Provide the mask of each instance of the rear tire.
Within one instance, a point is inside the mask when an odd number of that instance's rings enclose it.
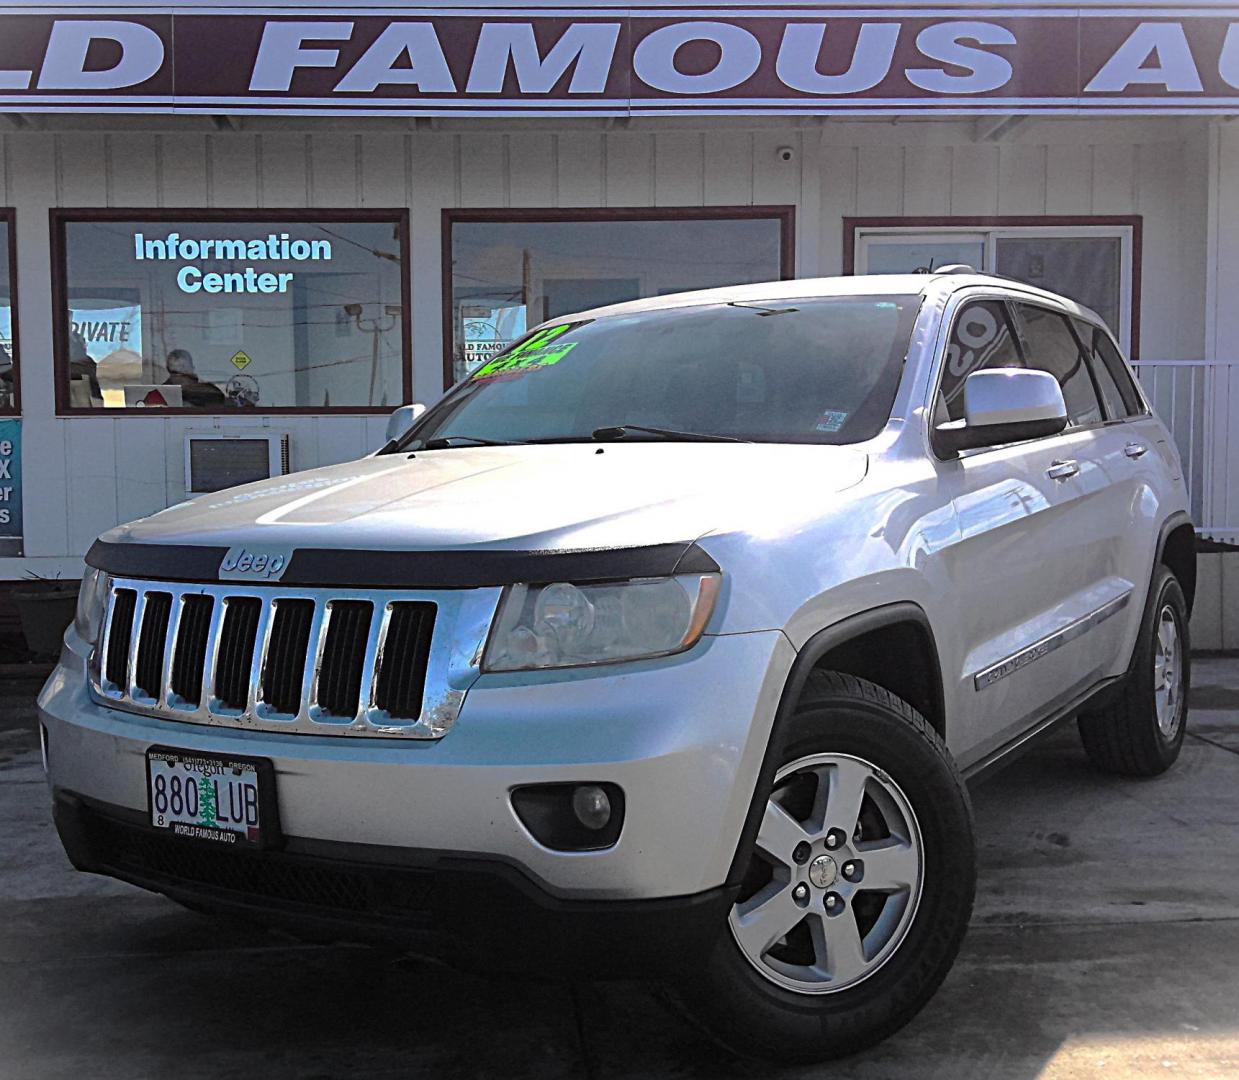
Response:
[[[1177,760],[1185,734],[1190,683],[1190,644],[1187,606],[1180,584],[1168,568],[1160,564],[1155,571],[1130,671],[1116,700],[1101,709],[1079,715],[1078,726],[1083,745],[1092,764],[1102,772],[1133,777],[1154,777],[1164,772]]]
[[[975,851],[968,793],[941,739],[917,711],[882,688],[849,675],[823,671],[810,676],[801,700],[785,731],[773,782],[761,794],[766,809],[739,897],[702,970],[687,973],[679,989],[681,1001],[714,1038],[737,1053],[786,1062],[812,1062],[854,1053],[888,1036],[909,1021],[932,996],[953,963],[970,919],[975,887]]]

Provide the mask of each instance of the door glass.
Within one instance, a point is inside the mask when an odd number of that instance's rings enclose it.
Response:
[[[1007,315],[1005,304],[997,300],[973,301],[964,306],[956,317],[947,350],[934,419],[935,425],[962,419],[964,415],[963,381],[974,371],[989,368],[1023,367],[1016,339]]]
[[[996,241],[996,272],[1067,297],[1096,311],[1117,336],[1120,332],[1121,240],[1112,236],[1086,236],[1066,237],[1042,235],[1027,235],[1016,237],[999,237]]]
[[[924,273],[952,264],[968,264],[979,271],[984,268],[984,242],[979,239],[926,238],[922,240],[907,238],[891,241],[870,238],[866,250],[866,273],[873,274],[904,273]]]
[[[1096,346],[1096,338],[1104,337],[1104,331],[1078,319],[1071,320],[1078,336],[1089,355],[1093,376],[1106,409],[1107,416],[1112,419],[1122,419],[1129,415],[1130,411],[1123,394],[1109,367],[1099,355]]]
[[[1021,303],[1017,305],[1023,321],[1027,366],[1054,375],[1062,389],[1070,425],[1077,426],[1099,422],[1102,418],[1101,407],[1083,356],[1064,316],[1046,309]]]

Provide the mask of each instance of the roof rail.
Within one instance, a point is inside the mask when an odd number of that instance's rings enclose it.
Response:
[[[963,263],[949,264],[932,270],[931,273],[935,275],[944,274],[977,274],[978,272],[973,266]]]

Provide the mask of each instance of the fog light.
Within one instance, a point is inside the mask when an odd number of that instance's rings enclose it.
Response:
[[[590,784],[576,787],[573,793],[572,802],[573,810],[577,818],[586,828],[597,831],[605,828],[611,819],[611,803],[606,791],[599,786]]]
[[[510,796],[513,808],[521,823],[538,842],[555,851],[599,851],[616,845],[623,827],[625,812],[625,794],[616,783],[600,782],[558,782],[523,786],[513,789]]]

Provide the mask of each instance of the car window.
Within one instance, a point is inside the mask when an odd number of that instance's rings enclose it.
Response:
[[[1082,339],[1091,351],[1094,373],[1104,393],[1106,384],[1113,387],[1121,402],[1121,406],[1112,413],[1117,417],[1143,415],[1146,409],[1130,371],[1108,333],[1102,328],[1089,323],[1076,323]]]
[[[1090,324],[1078,319],[1073,319],[1072,323],[1080,340],[1085,346],[1096,387],[1100,394],[1108,419],[1122,419],[1129,415],[1129,410],[1120,389],[1110,369],[1098,355],[1094,341],[1096,329]]]
[[[782,301],[740,301],[620,313],[547,325],[477,366],[428,412],[403,445],[415,450],[438,440],[530,442],[588,441],[601,429],[627,426],[626,439],[656,438],[683,433],[766,442],[851,443],[874,437],[888,420],[922,298],[917,295],[859,295]]]
[[[1019,302],[1017,307],[1023,326],[1023,338],[1027,367],[1053,374],[1062,389],[1070,426],[1079,426],[1100,422],[1103,418],[1101,406],[1083,354],[1065,316],[1047,309]]]
[[[1004,302],[999,300],[977,300],[968,302],[960,308],[951,330],[935,410],[934,425],[962,419],[964,415],[963,385],[966,377],[974,371],[991,368],[1024,367],[1017,339]]]

